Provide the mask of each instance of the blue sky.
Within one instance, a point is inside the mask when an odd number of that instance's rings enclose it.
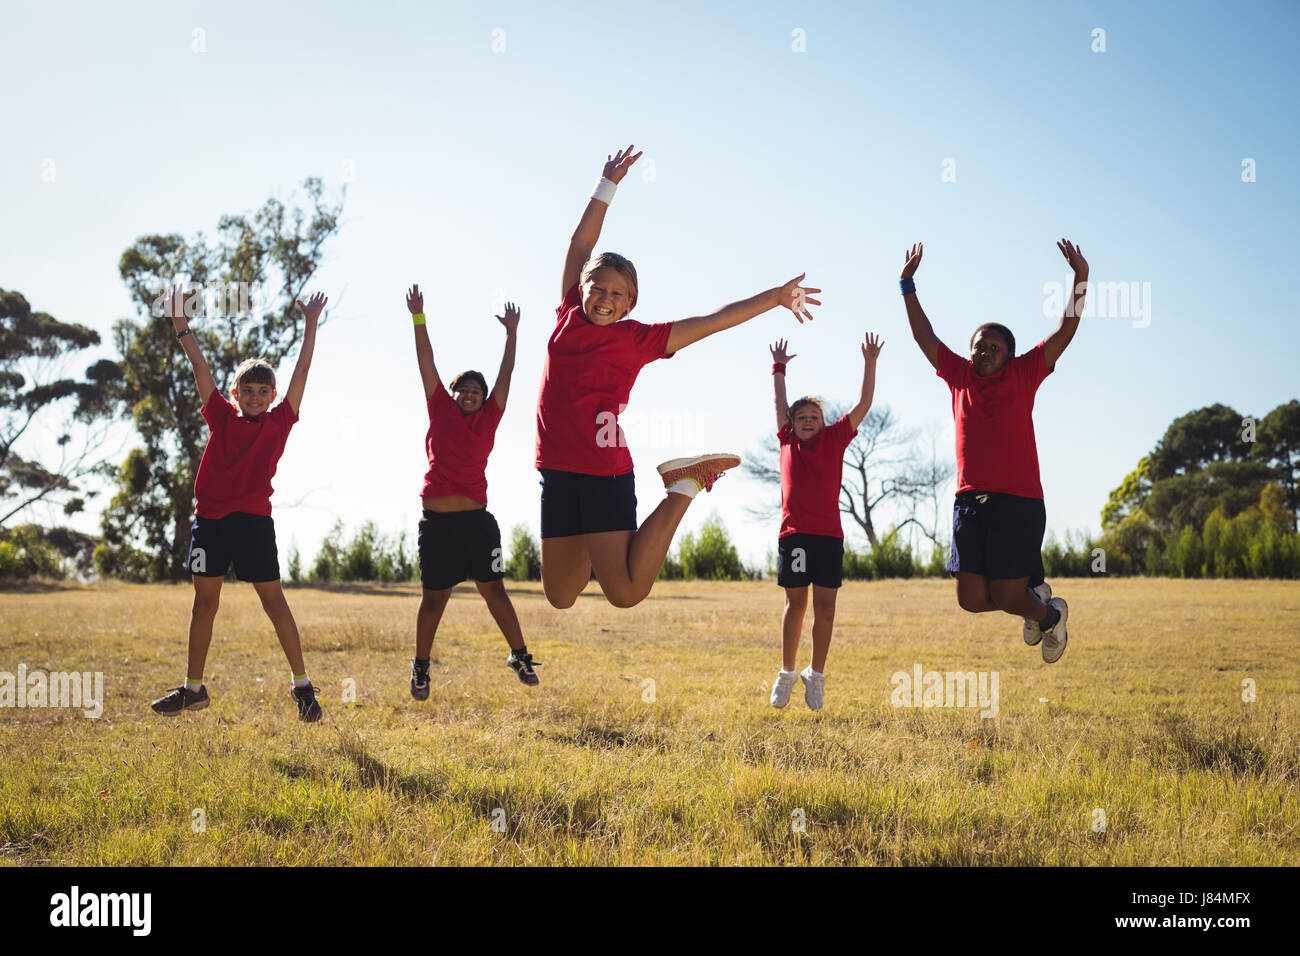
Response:
[[[958,352],[981,321],[1004,321],[1028,348],[1056,325],[1043,314],[1044,284],[1070,278],[1054,241],[1064,235],[1081,244],[1095,280],[1150,284],[1150,319],[1089,318],[1037,397],[1035,420],[1050,530],[1096,529],[1106,496],[1179,414],[1218,401],[1258,416],[1297,395],[1298,318],[1288,288],[1297,252],[1297,70],[1288,54],[1300,20],[1295,4],[731,4],[349,4],[216,3],[6,4],[8,148],[0,155],[0,287],[22,291],[37,309],[107,331],[134,308],[116,270],[120,253],[142,234],[213,232],[220,214],[250,210],[314,174],[336,195],[349,168],[343,230],[330,244],[317,284],[331,299],[301,413],[276,477],[275,514],[283,558],[295,542],[309,558],[336,517],[415,535],[426,419],[402,292],[413,280],[422,284],[439,370],[497,372],[503,338],[492,304],[502,294],[524,309],[512,393],[488,470],[490,506],[502,525],[539,522],[532,416],[567,241],[608,152],[633,141],[646,155],[618,191],[600,246],[629,255],[641,274],[636,319],[659,322],[702,313],[805,272],[824,302],[810,326],[776,310],[643,370],[627,413],[673,427],[632,442],[642,518],[660,499],[654,464],[686,453],[754,450],[772,426],[768,342],[791,339],[790,390],[850,403],[860,385],[862,332],[884,335],[875,400],[953,453],[948,393],[910,339],[896,281],[904,247],[919,239],[927,245],[916,287],[940,337]],[[776,493],[731,475],[691,507],[684,531],[716,509],[751,562],[774,547],[778,521],[754,521],[744,510]],[[1257,181],[1242,182],[1244,159],[1254,159]]]

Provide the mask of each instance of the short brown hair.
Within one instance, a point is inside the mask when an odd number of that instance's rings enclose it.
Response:
[[[603,252],[588,259],[580,275],[580,284],[585,285],[592,275],[601,268],[610,268],[619,273],[627,282],[631,299],[630,309],[635,306],[638,296],[638,283],[636,269],[630,260],[618,254],[610,252]]]
[[[1007,345],[1009,356],[1015,357],[1015,339],[1013,333],[1005,326],[999,323],[990,322],[985,323],[978,327],[972,335],[970,345],[973,349],[974,340],[984,331],[989,330],[996,332],[1003,338]]]
[[[485,378],[482,373],[474,370],[468,370],[459,374],[453,381],[450,389],[453,393],[459,390],[466,384],[470,382],[477,383],[480,387],[484,397],[486,399],[488,395],[488,390]]]
[[[793,404],[789,406],[788,415],[792,424],[794,419],[798,411],[805,406],[810,405],[815,405],[821,413],[824,423],[825,417],[825,409],[823,403],[823,399],[817,396],[805,396],[796,400]]]
[[[244,384],[265,384],[275,388],[276,382],[274,369],[262,358],[244,360],[236,370],[232,387],[237,388]]]

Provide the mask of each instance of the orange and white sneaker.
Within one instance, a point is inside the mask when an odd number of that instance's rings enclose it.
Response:
[[[657,469],[667,490],[687,495],[691,499],[700,491],[710,491],[715,482],[725,471],[740,465],[741,460],[738,455],[727,453],[716,453],[693,457],[669,460],[659,465]]]

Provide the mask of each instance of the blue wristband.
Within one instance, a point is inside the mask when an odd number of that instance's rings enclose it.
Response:
[[[910,277],[901,279],[899,281],[901,294],[905,295],[915,293],[915,287],[914,280]]]

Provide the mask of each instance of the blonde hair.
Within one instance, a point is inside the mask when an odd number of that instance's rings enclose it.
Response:
[[[818,396],[805,396],[798,399],[789,406],[788,413],[789,419],[792,425],[795,417],[799,410],[805,406],[810,405],[816,406],[821,414],[824,424],[826,415],[825,416],[824,399]]]
[[[618,254],[610,252],[603,252],[588,259],[580,275],[580,284],[585,285],[596,271],[602,268],[609,268],[614,270],[626,280],[629,290],[631,301],[629,307],[629,311],[635,306],[638,296],[638,283],[636,269],[630,260]]]
[[[276,382],[274,369],[264,360],[259,358],[245,360],[237,367],[232,387],[237,389],[243,384],[265,384],[275,388]]]

